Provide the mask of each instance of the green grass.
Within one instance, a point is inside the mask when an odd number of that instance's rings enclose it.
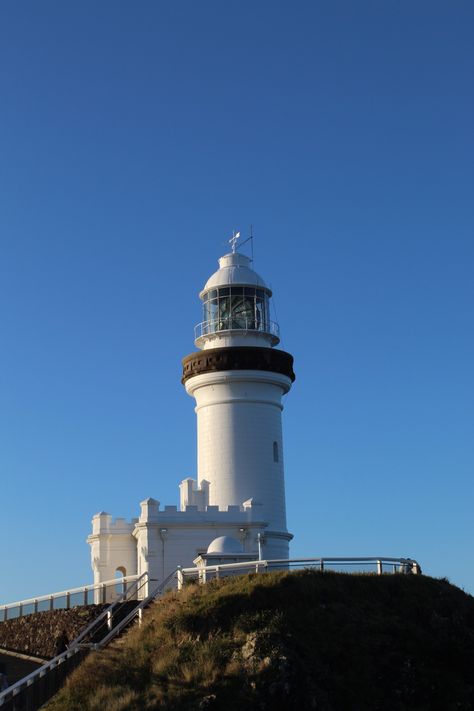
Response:
[[[469,710],[474,708],[474,599],[446,581],[420,576],[386,575],[351,575],[303,571],[299,572],[234,577],[200,586],[189,586],[180,593],[170,593],[148,610],[141,628],[134,627],[120,644],[90,655],[69,680],[66,687],[47,706],[48,711],[92,711],[220,709],[315,709],[319,711],[350,711],[424,709],[432,711]]]

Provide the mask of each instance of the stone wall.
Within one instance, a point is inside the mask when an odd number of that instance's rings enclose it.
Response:
[[[9,620],[0,623],[0,646],[6,649],[47,659],[55,656],[56,641],[64,630],[70,642],[77,637],[81,631],[105,609],[108,605],[91,605],[89,606],[75,607],[68,610],[56,610],[40,612]]]

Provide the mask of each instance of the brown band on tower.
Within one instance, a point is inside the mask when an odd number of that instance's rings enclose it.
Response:
[[[184,385],[186,380],[194,376],[210,372],[234,370],[256,370],[273,372],[285,375],[294,381],[295,377],[293,369],[293,356],[284,351],[261,347],[224,347],[222,348],[209,349],[191,353],[182,360],[183,368],[183,373],[181,381]]]

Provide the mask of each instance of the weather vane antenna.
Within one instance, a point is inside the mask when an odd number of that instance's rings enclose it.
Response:
[[[234,229],[233,231],[233,235],[229,240],[230,245],[231,243],[232,253],[235,253],[236,249],[236,244],[238,240],[240,237],[240,231],[236,233]]]

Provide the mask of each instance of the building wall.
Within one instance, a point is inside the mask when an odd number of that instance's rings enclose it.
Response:
[[[117,569],[124,567],[127,575],[149,573],[149,586],[141,591],[140,598],[150,592],[178,567],[194,567],[194,558],[206,552],[209,545],[215,538],[227,535],[240,541],[245,552],[252,556],[258,556],[260,535],[262,558],[287,558],[289,534],[278,533],[266,535],[267,525],[262,518],[262,505],[249,503],[244,507],[230,506],[223,510],[211,505],[200,511],[196,505],[187,506],[185,511],[178,511],[176,506],[167,506],[161,511],[159,501],[148,499],[141,503],[141,517],[128,524],[121,519],[113,521],[109,514],[98,514],[93,519],[93,533],[88,540],[91,546],[94,571],[94,582],[98,583],[114,578]]]
[[[113,521],[111,514],[101,513],[94,516],[92,520],[92,533],[87,540],[91,547],[91,561],[94,574],[94,584],[114,579],[116,574],[127,575],[135,575],[137,571],[137,547],[133,532],[136,520],[128,523],[123,519],[119,518]],[[107,595],[110,602],[120,591],[119,586],[116,591],[110,588]]]
[[[250,498],[262,505],[262,515],[272,529],[285,532],[286,528],[282,429],[281,418],[282,405],[281,398],[291,385],[290,378],[277,373],[257,371],[240,371],[234,370],[198,375],[187,380],[186,389],[196,400],[198,439],[198,482],[209,481],[209,504],[223,508],[229,505],[240,505]]]

